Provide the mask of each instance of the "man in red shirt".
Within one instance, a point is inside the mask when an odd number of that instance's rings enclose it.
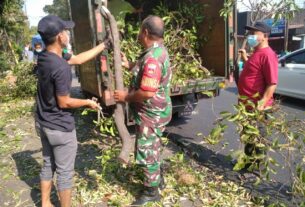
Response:
[[[249,46],[254,49],[253,54],[248,58],[245,49],[239,50],[241,54],[243,61],[245,62],[244,67],[239,79],[238,86],[239,95],[249,97],[257,106],[258,110],[263,110],[267,107],[272,105],[273,101],[273,95],[275,91],[278,81],[278,60],[276,55],[274,51],[269,47],[268,40],[271,31],[270,27],[263,22],[258,22],[253,26],[246,26],[245,28],[250,31],[247,39]],[[256,93],[260,93],[258,97],[254,98],[253,97]]]
[[[244,62],[244,68],[240,76],[238,84],[238,90],[240,96],[245,96],[252,100],[256,106],[258,110],[264,110],[268,107],[272,106],[273,102],[273,95],[275,91],[278,81],[278,60],[276,55],[274,51],[269,47],[268,40],[271,30],[269,26],[262,22],[258,22],[253,26],[246,26],[246,29],[249,30],[249,34],[247,38],[248,45],[253,49],[253,54],[248,58],[245,50],[243,49],[238,51],[242,54],[241,55]],[[265,152],[261,148],[257,148],[255,144],[250,143],[246,143],[244,151],[246,155],[250,156],[250,160],[252,160],[251,158],[258,154],[264,154]],[[258,126],[261,136],[265,136],[265,128],[258,123]],[[251,164],[247,164],[244,169],[250,169]],[[258,166],[261,160],[254,159]],[[249,107],[248,107],[250,111],[254,107]],[[258,96],[254,96],[258,93]]]

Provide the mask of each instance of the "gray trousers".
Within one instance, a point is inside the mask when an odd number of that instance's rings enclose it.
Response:
[[[42,126],[36,122],[36,130],[39,137],[40,135],[42,145],[43,165],[41,170],[40,177],[41,181],[52,181],[55,171],[57,175],[57,181],[56,179],[57,186],[57,190],[61,191],[72,188],[74,171],[75,160],[76,156],[77,148],[77,140],[75,128],[72,132],[64,132],[56,130],[52,130]]]

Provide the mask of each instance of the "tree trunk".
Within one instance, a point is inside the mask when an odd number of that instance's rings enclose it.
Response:
[[[287,51],[288,51],[289,34],[289,22],[286,18],[285,23],[285,27],[284,42],[284,48],[283,48],[285,53]]]
[[[15,64],[17,65],[19,62],[16,54],[15,53],[11,43],[11,41],[7,33],[5,28],[3,29],[4,31],[4,35],[6,38],[7,39],[9,48],[12,55],[14,59]]]
[[[126,163],[130,162],[129,161],[129,157],[130,153],[134,150],[135,141],[130,135],[125,124],[125,115],[124,104],[122,103],[118,103],[117,102],[116,107],[114,114],[115,122],[118,129],[119,135],[121,137],[122,141],[122,148],[118,158],[121,162]],[[114,58],[115,77],[116,87],[117,90],[124,90],[123,76],[122,69],[121,55],[120,46],[119,32],[118,31],[117,24],[114,17],[110,14],[111,13],[105,12],[108,18],[110,25],[111,32],[113,40]],[[104,12],[102,11],[102,12],[104,16]]]

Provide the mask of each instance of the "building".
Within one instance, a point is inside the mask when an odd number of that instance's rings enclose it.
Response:
[[[301,9],[300,11],[296,13],[295,17],[288,22],[288,51],[293,51],[305,47],[305,9]],[[273,19],[264,19],[265,22],[272,27],[272,31],[270,37],[270,45],[273,49],[275,51],[279,54],[284,52],[285,44],[285,29],[287,24],[285,20],[280,20],[275,24],[273,24]],[[246,11],[247,12],[242,12],[238,13],[237,22],[237,26],[238,30],[237,34],[238,40],[238,45],[240,49],[244,38],[245,31],[246,32],[244,28],[246,25],[250,25],[251,13]]]

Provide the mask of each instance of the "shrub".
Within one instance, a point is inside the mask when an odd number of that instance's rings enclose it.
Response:
[[[14,67],[13,71],[9,71],[8,73],[2,74],[3,78],[6,74],[6,77],[1,79],[0,84],[0,91],[1,101],[8,101],[13,99],[26,98],[32,97],[36,94],[37,80],[35,76],[33,74],[33,63],[24,62],[20,62],[19,64]]]

